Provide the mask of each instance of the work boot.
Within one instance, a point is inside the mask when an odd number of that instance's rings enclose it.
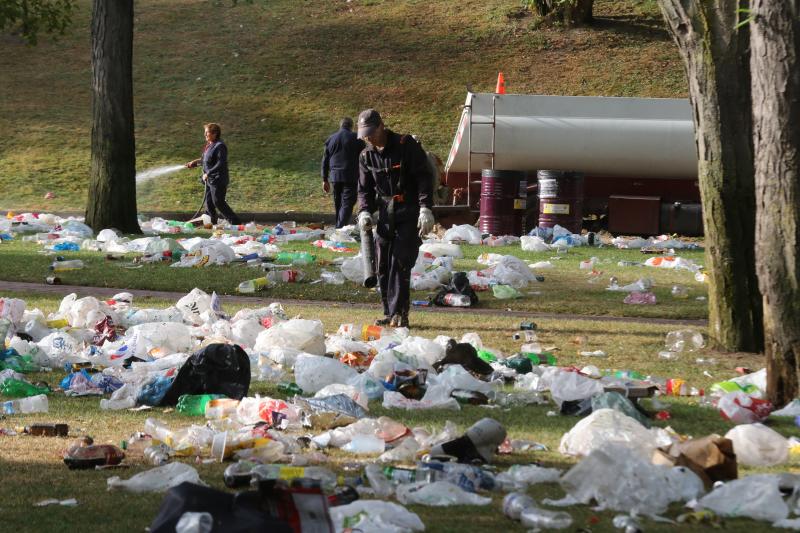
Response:
[[[400,314],[393,315],[389,324],[392,327],[402,327],[409,328],[409,323],[408,316]]]
[[[380,319],[375,319],[374,325],[379,326],[385,327],[390,325],[392,318],[387,316],[384,317]]]

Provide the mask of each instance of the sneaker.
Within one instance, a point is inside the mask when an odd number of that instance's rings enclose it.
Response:
[[[408,328],[409,324],[408,315],[395,314],[393,315],[389,324],[392,327],[403,327]]]
[[[388,317],[383,317],[385,318],[377,319],[375,320],[374,325],[379,326],[385,327],[390,325],[392,318]]]

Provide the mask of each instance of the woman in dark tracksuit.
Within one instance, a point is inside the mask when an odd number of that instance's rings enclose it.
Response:
[[[186,163],[187,168],[194,168],[202,163],[203,173],[202,177],[206,188],[204,201],[206,208],[206,213],[210,216],[212,224],[216,224],[218,220],[217,209],[229,223],[236,225],[241,224],[241,221],[225,200],[229,179],[227,156],[227,147],[221,139],[221,127],[215,123],[209,123],[204,126],[206,144],[201,158]]]

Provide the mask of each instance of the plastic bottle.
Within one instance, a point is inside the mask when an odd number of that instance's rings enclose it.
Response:
[[[330,491],[336,486],[338,478],[336,474],[327,468],[314,466],[304,467],[298,467],[275,464],[258,464],[247,461],[240,461],[227,467],[224,473],[224,483],[231,488],[240,487],[248,485],[252,479],[263,480],[275,480],[280,479],[289,481],[300,478],[306,478],[320,481],[323,488]]]
[[[498,360],[497,356],[493,353],[485,349],[478,349],[477,352],[478,357],[484,361],[488,363],[492,363]]]
[[[235,414],[239,404],[238,400],[223,398],[218,399],[214,399],[208,402],[205,407],[205,417],[208,419],[217,419],[217,420],[229,417]]]
[[[225,398],[225,396],[220,394],[187,395],[181,395],[178,399],[176,410],[182,414],[194,416],[204,416],[207,404],[212,400],[216,399]]]
[[[11,397],[18,398],[28,397],[51,393],[49,386],[37,386],[24,381],[12,378],[4,381],[0,387],[0,394]]]
[[[241,282],[238,287],[238,292],[244,294],[250,294],[263,289],[268,285],[268,281],[266,277],[258,278]]]
[[[457,307],[469,307],[471,304],[471,299],[469,296],[461,294],[450,293],[443,296],[442,300],[442,304],[446,306]]]
[[[64,261],[56,261],[49,267],[51,271],[58,272],[68,271],[81,269],[85,266],[82,260],[66,260]]]
[[[278,283],[293,283],[298,282],[304,279],[305,275],[302,271],[298,271],[293,269],[287,270],[273,270],[266,273],[266,278],[269,282]]]
[[[159,466],[169,462],[169,448],[163,444],[158,444],[156,445],[151,445],[144,449],[143,453],[145,461],[152,465]]]
[[[43,413],[48,412],[48,401],[47,396],[42,394],[17,400],[3,402],[1,412],[4,414],[20,414]]]
[[[275,261],[280,264],[289,264],[301,266],[304,265],[308,265],[314,262],[315,257],[307,252],[279,252]]]
[[[280,382],[277,387],[278,391],[285,394],[292,396],[302,396],[304,393],[302,389],[296,383],[290,382]]]
[[[144,425],[144,432],[149,435],[154,439],[171,447],[173,442],[174,433],[164,422],[153,418],[147,418]]]
[[[519,520],[522,512],[527,508],[535,506],[535,502],[533,498],[526,494],[515,492],[505,495],[503,502],[503,511],[506,516],[514,520]]]

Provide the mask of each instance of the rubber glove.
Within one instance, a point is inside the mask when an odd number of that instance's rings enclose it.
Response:
[[[426,207],[422,207],[419,214],[418,223],[419,234],[420,238],[424,238],[433,228],[435,222],[433,213],[430,209]]]

